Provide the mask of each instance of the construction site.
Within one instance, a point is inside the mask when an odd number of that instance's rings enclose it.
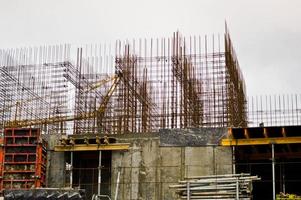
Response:
[[[3,199],[57,199],[100,200],[105,199],[116,200],[235,199],[271,199],[275,200],[300,199],[301,168],[301,95],[286,95],[247,97],[245,81],[239,65],[229,32],[226,26],[224,34],[184,37],[178,31],[165,38],[145,39],[118,41],[113,45],[94,45],[75,46],[67,44],[62,45],[0,50],[0,193]]]

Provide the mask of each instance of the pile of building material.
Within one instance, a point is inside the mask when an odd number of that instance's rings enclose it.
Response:
[[[201,199],[199,200],[225,199],[229,200],[233,199],[248,200],[252,198],[252,181],[259,180],[261,179],[256,176],[252,176],[249,174],[228,174],[224,175],[203,176],[195,177],[191,177],[179,182],[179,184],[175,185],[171,185],[168,187],[175,189],[177,194],[179,195],[179,199]]]
[[[4,190],[4,200],[56,200],[86,200],[85,191],[80,189],[66,188],[37,188],[39,189],[17,190]]]

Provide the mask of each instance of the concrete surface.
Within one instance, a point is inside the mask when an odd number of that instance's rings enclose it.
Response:
[[[55,135],[43,135],[43,138],[48,142],[47,155],[47,172],[46,176],[47,178],[46,183],[47,187],[52,188],[61,188],[66,186],[65,183],[65,164],[66,166],[65,160],[65,156],[64,152],[54,152],[54,147],[57,143],[59,139],[59,136]]]
[[[223,147],[217,145],[220,138],[227,133],[227,129],[213,128],[207,129],[184,129],[182,134],[180,129],[170,130],[162,130],[159,134],[149,135],[140,134],[137,138],[135,134],[118,137],[118,142],[128,142],[132,144],[130,150],[122,153],[118,152],[113,152],[112,157],[112,180],[111,184],[112,198],[115,194],[116,184],[118,169],[121,169],[121,174],[119,190],[118,192],[119,200],[173,200],[177,198],[174,190],[169,189],[169,185],[174,184],[186,177],[195,176],[221,174],[232,173],[232,155],[231,148]]]
[[[227,129],[221,128],[203,128],[197,129],[184,129],[162,130],[158,133],[146,134],[135,134],[113,135],[117,138],[117,142],[123,142],[131,144],[130,150],[125,152],[117,151],[112,151],[111,182],[111,197],[114,199],[117,182],[117,175],[120,170],[120,182],[118,192],[118,200],[172,200],[177,199],[176,193],[173,189],[169,189],[169,185],[175,184],[186,177],[208,175],[232,173],[232,155],[231,148],[218,146],[219,140],[227,133]],[[48,156],[49,154],[48,179],[48,187],[60,187],[64,186],[65,168],[65,158],[64,153],[53,152],[54,142],[58,139],[51,135],[47,140],[50,142]]]

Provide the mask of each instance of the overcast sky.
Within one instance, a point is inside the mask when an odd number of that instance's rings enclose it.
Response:
[[[234,45],[246,82],[248,95],[277,94],[284,94],[301,93],[301,0],[254,0],[250,1],[236,0],[116,0],[0,0],[0,48],[6,48],[66,43],[77,44],[112,42],[116,39],[162,37],[169,37],[174,31],[179,30],[184,35],[200,35],[224,32],[224,21],[227,20]]]

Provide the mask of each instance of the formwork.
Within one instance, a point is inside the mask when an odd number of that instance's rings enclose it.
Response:
[[[233,169],[238,173],[246,173],[255,174],[261,177],[261,181],[256,182],[254,185],[254,199],[272,199],[273,190],[277,194],[281,193],[296,194],[300,193],[301,176],[299,172],[301,164],[301,126],[269,126],[267,127],[230,128],[229,127],[227,139],[222,139],[220,143],[224,146],[231,146],[233,154]],[[285,195],[283,199],[286,199]]]
[[[37,188],[45,186],[46,166],[46,160],[47,162],[46,153],[46,142],[41,138],[41,134],[39,129],[31,128],[7,128],[4,132],[3,142],[1,156],[2,160],[1,165],[1,174],[0,187],[1,191],[8,189],[22,189]]]

